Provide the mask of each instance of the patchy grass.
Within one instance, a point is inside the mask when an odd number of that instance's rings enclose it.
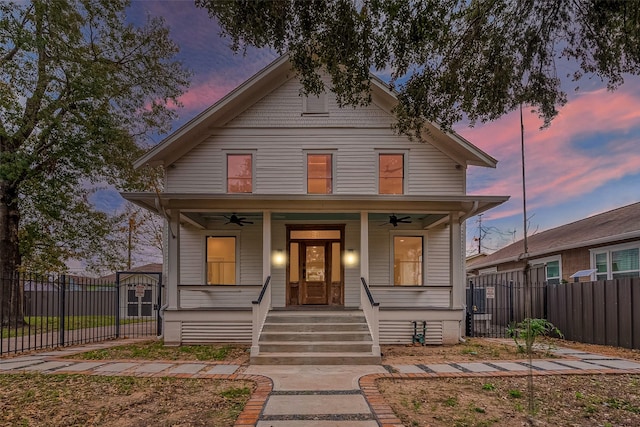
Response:
[[[516,425],[557,426],[640,426],[640,375],[576,375],[572,376],[552,376],[534,377],[534,413],[532,417],[528,410],[530,401],[526,377],[492,378],[489,384],[486,378],[450,378],[415,380],[379,380],[378,385],[385,399],[405,426],[485,426],[510,427]]]
[[[248,400],[253,389],[253,384],[245,381],[228,381],[204,379],[144,378],[119,376],[47,375],[35,374],[0,375],[0,426],[86,426],[132,427],[144,425],[163,426],[232,426]]]
[[[61,326],[61,319],[57,316],[28,316],[24,318],[25,326],[11,328],[9,327],[2,327],[2,338],[18,337],[53,332],[60,330]],[[89,315],[87,316],[65,316],[63,321],[64,323],[64,330],[72,330],[90,328],[115,326],[116,322],[115,316],[101,316]],[[120,319],[120,325],[129,324],[151,322],[155,322],[155,320],[143,319]]]
[[[249,354],[248,355],[248,346],[223,344],[217,345],[187,345],[175,347],[166,347],[162,341],[153,340],[90,351],[70,356],[72,359],[103,360],[138,359],[149,360],[187,360],[210,361],[228,361],[237,364],[247,363]]]

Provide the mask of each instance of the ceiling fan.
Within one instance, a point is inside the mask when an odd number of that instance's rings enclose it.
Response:
[[[224,215],[224,218],[228,219],[225,225],[230,224],[235,224],[240,226],[244,226],[244,224],[253,224],[253,222],[249,221],[247,221],[245,217],[239,217],[235,214],[231,214],[233,215],[229,216]]]
[[[389,216],[389,219],[388,224],[392,224],[395,228],[400,223],[411,223],[410,219],[411,217],[410,216],[406,216],[401,218],[399,218],[394,214],[393,214]],[[384,225],[388,222],[384,222],[384,223],[380,225]]]

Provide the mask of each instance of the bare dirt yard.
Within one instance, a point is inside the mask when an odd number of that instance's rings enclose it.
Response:
[[[537,376],[531,377],[533,396],[529,392],[529,377],[481,378],[449,378],[382,380],[378,382],[379,389],[396,414],[407,427],[428,426],[476,426],[480,427],[497,426],[640,426],[640,375],[603,375]],[[466,343],[453,346],[389,346],[383,348],[383,364],[410,364],[523,359],[529,356],[518,352],[512,341],[498,340],[470,339]],[[567,347],[636,361],[640,360],[640,351],[619,348],[568,342],[563,340],[547,340],[545,345],[533,354],[533,358],[555,358],[548,350],[549,345]]]
[[[249,382],[202,379],[146,378],[70,375],[18,374],[14,375],[0,375],[0,426],[29,426],[33,427],[70,426],[107,426],[111,427],[168,426],[183,427],[210,426],[223,427],[232,426],[249,398],[254,386]]]

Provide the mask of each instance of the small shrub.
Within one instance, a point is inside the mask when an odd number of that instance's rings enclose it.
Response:
[[[457,405],[458,403],[458,401],[456,397],[449,397],[444,401],[444,405],[446,406],[453,407]]]
[[[484,385],[483,383],[482,389],[485,390],[492,391],[496,389],[495,385],[494,385],[490,383],[485,383]]]
[[[560,330],[547,320],[545,319],[531,319],[527,318],[520,322],[510,324],[507,330],[507,336],[512,337],[517,345],[518,351],[523,352],[530,353],[537,338],[554,334],[562,338],[564,337]]]
[[[509,396],[513,398],[521,398],[522,396],[522,395],[521,391],[516,389],[511,389],[513,390],[509,390]]]

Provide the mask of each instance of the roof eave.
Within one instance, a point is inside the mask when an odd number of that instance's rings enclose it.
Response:
[[[640,230],[628,232],[574,243],[538,251],[529,252],[527,259],[535,258],[563,251],[591,246],[599,245],[637,238],[640,238]],[[522,253],[521,255],[509,257],[489,262],[480,263],[469,266],[468,270],[474,270],[498,265],[510,262],[514,262],[524,260]]]

